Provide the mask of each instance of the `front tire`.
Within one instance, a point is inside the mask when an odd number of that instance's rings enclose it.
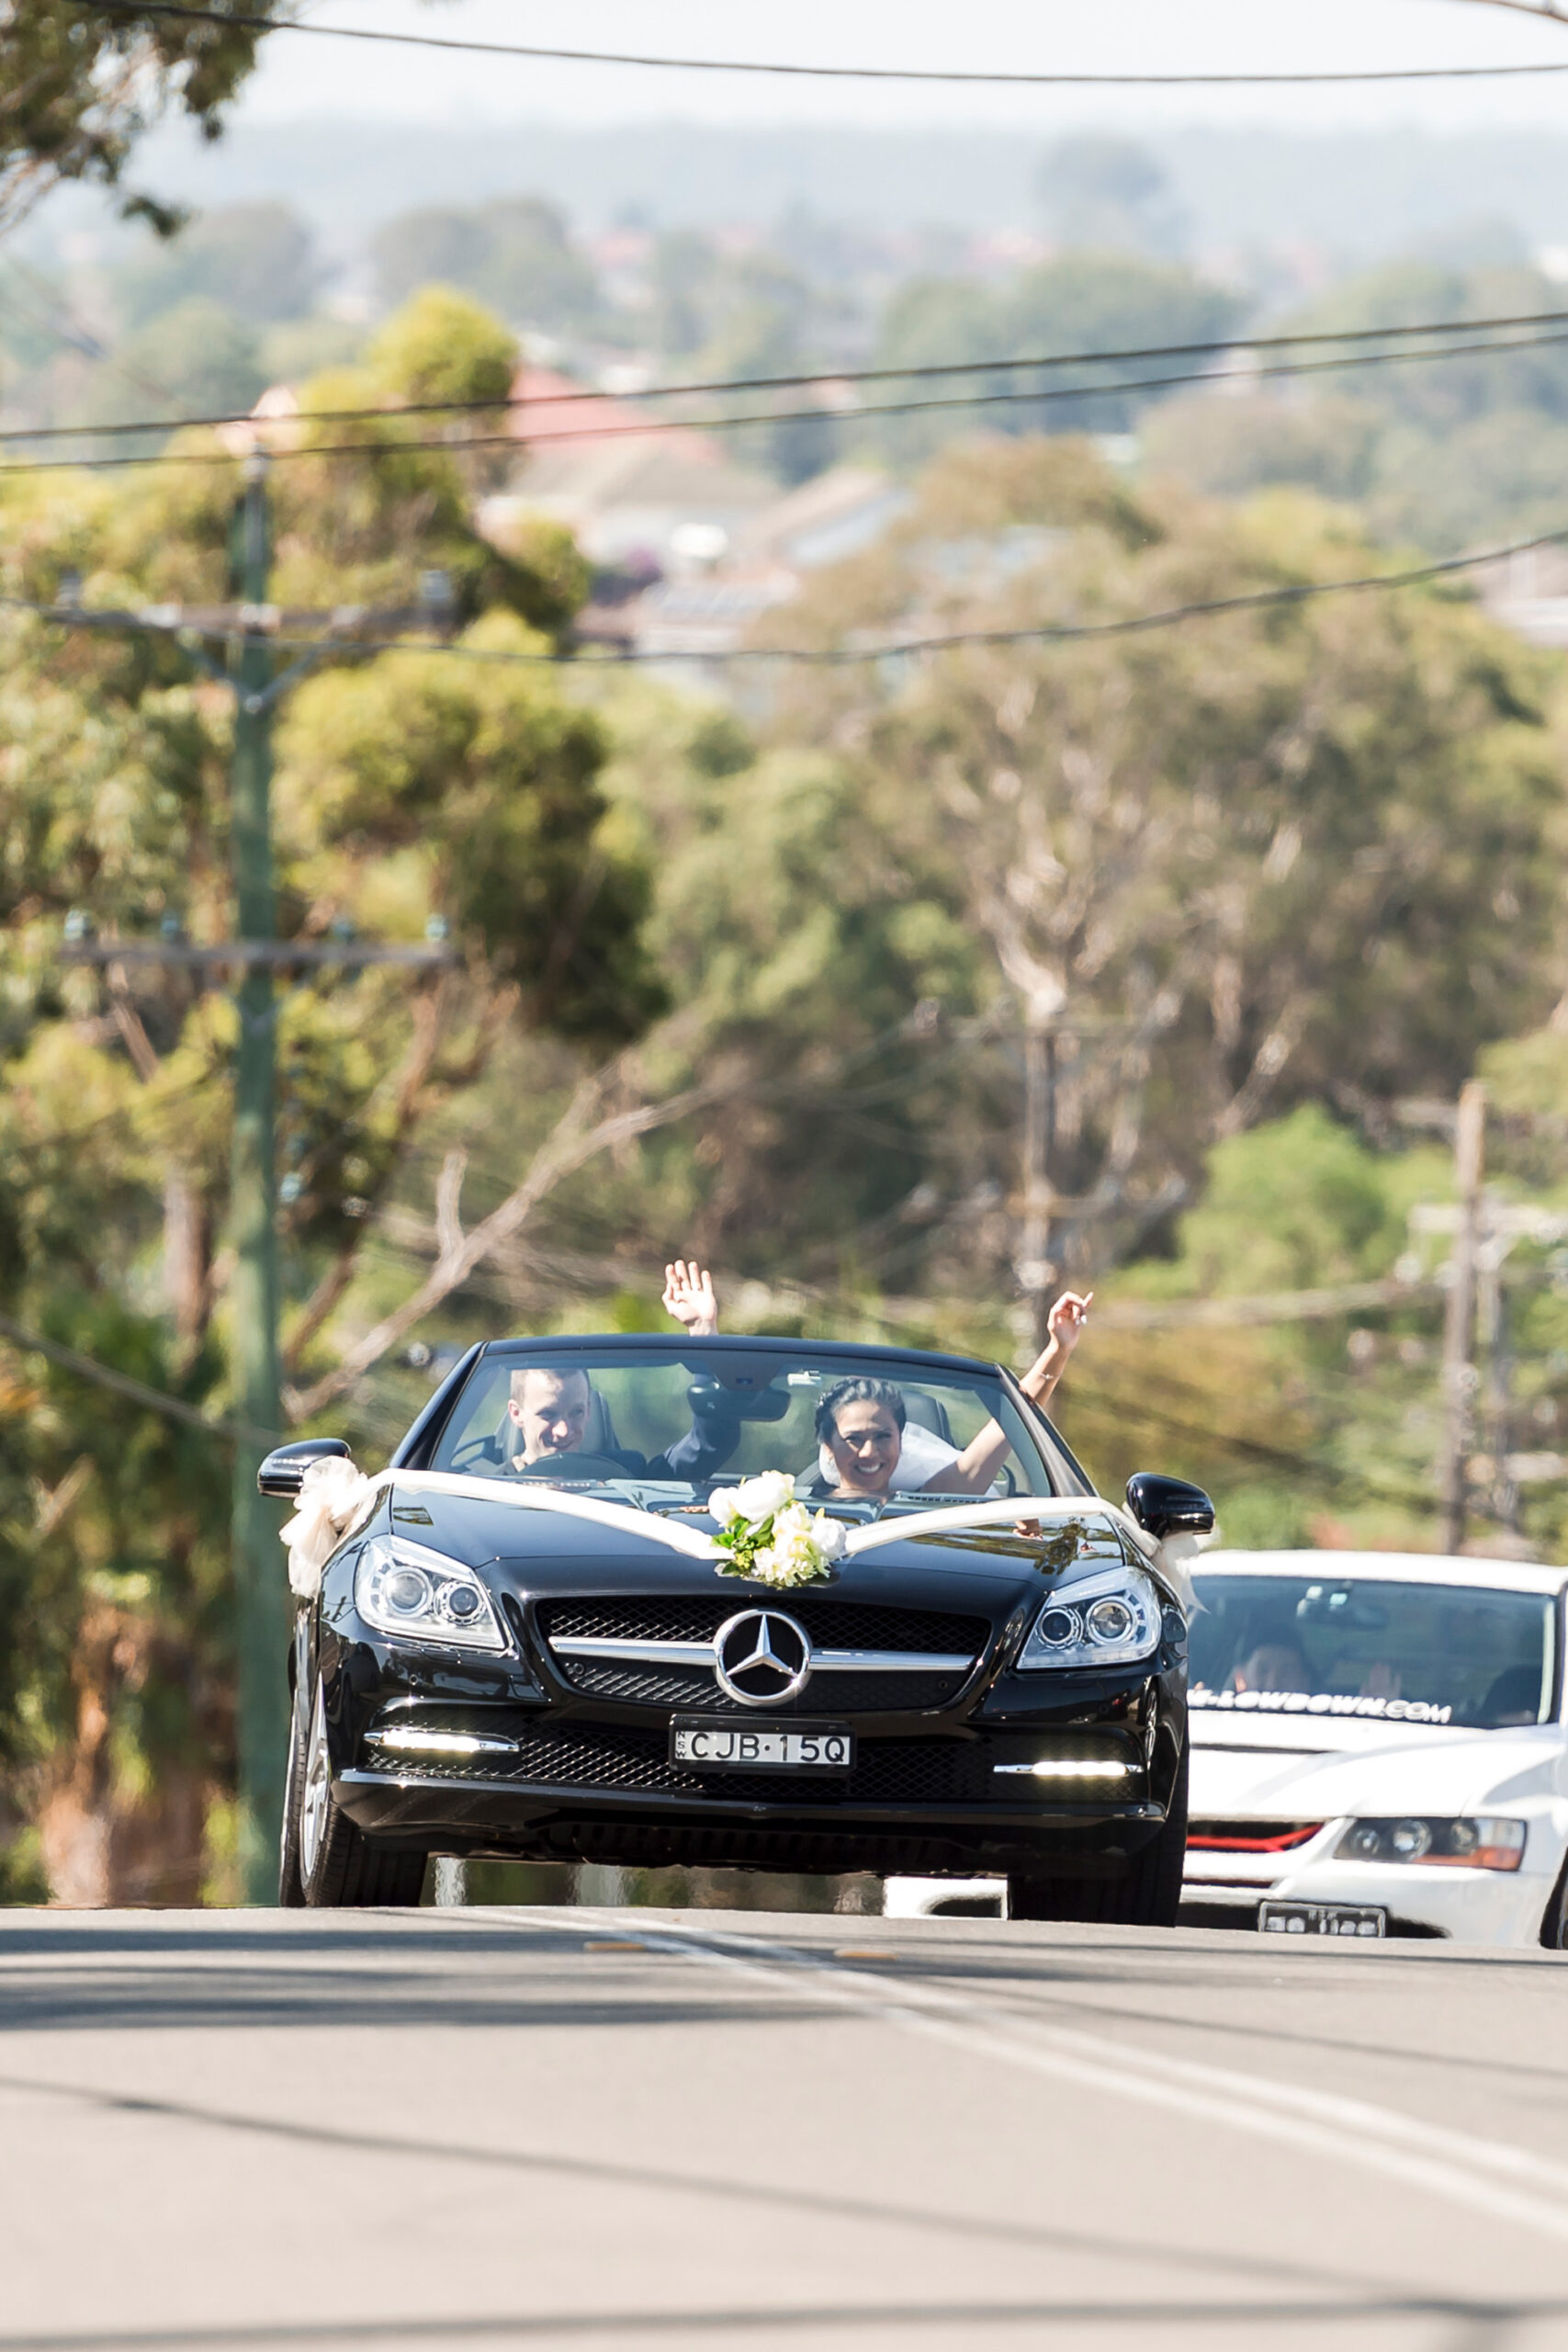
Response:
[[[302,1758],[294,1812],[298,1872],[304,1905],[310,1907],[409,1906],[420,1902],[427,1857],[422,1852],[380,1848],[364,1835],[339,1807],[333,1791],[323,1686],[318,1678]]]
[[[1544,1915],[1540,1934],[1540,1942],[1547,1950],[1568,1952],[1568,1860],[1565,1860]]]
[[[280,1907],[303,1907],[306,1898],[299,1868],[299,1827],[300,1792],[304,1770],[306,1737],[301,1722],[298,1697],[291,1693],[289,1740],[280,1838],[278,1902]]]
[[[1157,1836],[1132,1857],[1122,1878],[1092,1880],[1015,1874],[1009,1878],[1009,1914],[1012,1919],[1041,1919],[1168,1928],[1176,1926],[1180,1900],[1188,1825],[1189,1753],[1184,1747],[1163,1826]]]

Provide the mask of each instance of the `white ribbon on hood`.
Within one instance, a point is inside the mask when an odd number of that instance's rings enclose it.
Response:
[[[548,1487],[449,1473],[397,1469],[368,1476],[343,1456],[311,1462],[303,1474],[298,1510],[280,1532],[288,1550],[289,1587],[301,1600],[315,1599],[325,1565],[346,1536],[365,1521],[383,1490],[449,1494],[585,1521],[717,1565],[732,1556],[702,1530],[623,1503],[558,1491]],[[1156,1542],[1121,1507],[1098,1497],[1055,1497],[978,1498],[857,1527],[848,1532],[845,1557],[909,1539],[983,1526],[1004,1528],[1100,1518],[1122,1532],[1176,1596],[1190,1617],[1198,1605],[1186,1564],[1214,1538],[1181,1532]]]

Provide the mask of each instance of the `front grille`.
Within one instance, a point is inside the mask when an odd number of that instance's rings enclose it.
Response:
[[[766,1604],[796,1619],[816,1647],[977,1655],[990,1635],[986,1617],[839,1600],[823,1595],[759,1593],[736,1588],[688,1597],[658,1595],[547,1600],[539,1605],[536,1617],[547,1640],[595,1638],[696,1642],[711,1640],[721,1625],[741,1609]]]
[[[708,1667],[636,1660],[564,1657],[554,1652],[555,1643],[584,1639],[683,1643],[709,1642],[739,1609],[756,1604],[755,1596],[719,1592],[688,1597],[665,1595],[545,1601],[537,1611],[538,1623],[559,1671],[579,1692],[614,1702],[745,1716],[750,1711],[724,1693]],[[775,1601],[804,1628],[815,1647],[977,1657],[989,1638],[989,1622],[980,1617],[790,1595]],[[968,1672],[816,1673],[796,1699],[770,1706],[769,1713],[818,1716],[928,1711],[949,1703],[963,1688]]]
[[[724,1693],[711,1670],[700,1668],[667,1668],[642,1662],[558,1657],[557,1666],[577,1691],[606,1700],[749,1718],[753,1712]],[[887,1673],[818,1673],[794,1701],[769,1703],[767,1713],[834,1718],[850,1714],[925,1711],[944,1705],[958,1694],[966,1678],[961,1674]]]
[[[841,1780],[802,1774],[699,1773],[670,1761],[664,1731],[537,1725],[522,1735],[517,1756],[468,1758],[370,1757],[370,1768],[404,1781],[490,1781],[696,1798],[722,1804],[761,1804],[818,1811],[857,1802],[877,1805],[1018,1803],[1015,1784],[1000,1790],[992,1783],[990,1747],[978,1742],[931,1739],[861,1742],[854,1771]]]
[[[1191,1850],[1269,1855],[1288,1852],[1309,1842],[1325,1826],[1321,1821],[1309,1822],[1195,1819],[1189,1824],[1188,1845]]]

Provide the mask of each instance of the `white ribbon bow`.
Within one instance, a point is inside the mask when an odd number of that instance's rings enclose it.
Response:
[[[298,1599],[310,1601],[319,1593],[323,1568],[360,1511],[382,1482],[371,1478],[344,1456],[330,1456],[311,1462],[303,1472],[297,1510],[279,1533],[288,1549],[289,1585]]]

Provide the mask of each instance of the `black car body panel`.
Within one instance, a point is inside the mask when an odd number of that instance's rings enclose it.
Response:
[[[784,1593],[725,1577],[663,1543],[486,1496],[391,1490],[327,1566],[319,1598],[302,1616],[291,1674],[301,1711],[320,1683],[336,1803],[376,1842],[455,1855],[634,1864],[706,1863],[784,1869],[1116,1874],[1163,1825],[1185,1745],[1185,1619],[1167,1594],[1157,1649],[1134,1667],[1018,1671],[1016,1657],[1055,1577],[1039,1540],[993,1527],[908,1538],[838,1564],[829,1583]],[[721,1690],[710,1665],[574,1656],[561,1645],[596,1641],[593,1625],[692,1648],[739,1611],[762,1606],[800,1624],[816,1652],[941,1658],[941,1669],[814,1671],[796,1698],[763,1708],[739,1705]],[[365,1542],[393,1531],[467,1564],[489,1588],[508,1635],[502,1654],[390,1638],[363,1623],[355,1605],[355,1571]],[[837,1776],[704,1771],[671,1760],[671,1725],[677,1716],[734,1726],[848,1729],[856,1742],[853,1769]],[[1043,1781],[1021,1768],[1058,1757],[1126,1767],[1112,1792]],[[472,1359],[464,1360],[399,1453],[421,1467]],[[463,1756],[398,1749],[410,1730],[470,1742]],[[910,1367],[969,1362],[909,1354]]]

